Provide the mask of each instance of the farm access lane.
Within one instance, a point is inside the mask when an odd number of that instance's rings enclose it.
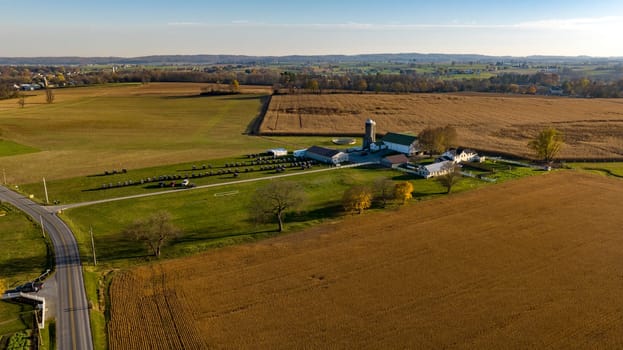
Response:
[[[204,185],[188,188],[163,191],[120,197],[111,198],[100,200],[61,205],[41,207],[51,213],[56,213],[68,209],[93,205],[117,201],[162,195],[174,193],[178,193],[180,191],[189,191],[193,190],[231,185],[268,180],[309,174],[355,167],[363,166],[367,165],[378,164],[378,161],[364,161],[358,163],[327,168],[294,173],[269,176],[265,177],[233,181],[221,183]]]
[[[57,285],[56,318],[56,349],[64,349],[88,350],[93,349],[89,315],[89,309],[85,291],[78,246],[72,232],[62,220],[54,214],[25,197],[10,190],[0,185],[0,199],[14,206],[28,215],[36,222],[42,222],[45,231],[49,236],[54,246],[55,260],[55,277]]]

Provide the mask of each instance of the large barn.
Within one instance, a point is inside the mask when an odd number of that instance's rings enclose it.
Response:
[[[394,151],[408,155],[412,155],[419,152],[419,148],[416,136],[411,135],[388,132],[382,139],[383,144],[389,149]]]
[[[339,164],[343,162],[347,162],[349,159],[348,154],[337,150],[325,148],[317,146],[312,146],[305,151],[305,157],[325,163],[332,164]]]

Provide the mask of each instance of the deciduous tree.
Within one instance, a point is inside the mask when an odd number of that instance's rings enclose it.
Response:
[[[239,80],[234,79],[230,84],[230,90],[232,93],[236,93],[240,91],[240,85],[238,81]]]
[[[458,137],[457,131],[454,127],[447,125],[448,126],[434,128],[428,127],[421,131],[418,135],[418,141],[419,145],[423,151],[428,151],[429,154],[437,153],[441,153],[448,149],[448,148],[455,147],[457,143]]]
[[[49,104],[53,103],[55,97],[53,91],[50,89],[48,88],[44,91],[46,91],[46,102]]]
[[[543,160],[548,163],[551,163],[562,147],[563,143],[563,136],[561,132],[553,128],[547,128],[538,133],[535,139],[529,142],[528,147],[535,151],[537,157]]]
[[[436,178],[439,183],[446,188],[447,192],[445,193],[450,194],[452,189],[462,178],[462,174],[461,174],[459,165],[454,163],[449,163],[442,169],[447,171],[447,173]]]
[[[155,257],[159,258],[161,254],[161,249],[165,244],[168,241],[179,234],[179,229],[171,223],[169,213],[165,211],[160,211],[145,219],[140,219],[135,221],[124,230],[124,234],[133,238],[138,241],[144,242]]]
[[[359,215],[366,209],[370,207],[372,203],[372,191],[368,187],[360,185],[355,185],[344,192],[342,200],[343,206],[346,211],[351,213],[357,211]]]
[[[299,209],[305,201],[306,197],[302,188],[296,182],[280,181],[273,181],[267,185],[257,189],[251,201],[250,208],[251,214],[259,221],[266,221],[275,217],[278,222],[278,231],[281,232],[284,230],[284,219],[287,212]]]
[[[410,182],[406,181],[404,181],[396,184],[394,190],[395,198],[401,200],[403,205],[404,204],[405,204],[407,200],[408,200],[412,198],[413,186]]]
[[[386,206],[388,201],[394,198],[394,192],[395,186],[393,181],[389,179],[385,178],[380,178],[375,181],[374,186],[375,191],[376,189],[376,196],[382,207]]]

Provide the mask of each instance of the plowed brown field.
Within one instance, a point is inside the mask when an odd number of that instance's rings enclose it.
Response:
[[[623,348],[623,211],[623,184],[621,180],[577,172],[565,171],[519,180],[417,204],[375,215],[351,216],[340,222],[248,245],[225,248],[199,256],[134,269],[114,277],[111,289],[110,349],[251,348],[255,349],[332,348],[366,349],[400,348],[541,349],[545,348],[572,349]]]
[[[502,151],[525,156],[531,154],[525,145],[538,131],[547,126],[552,126],[565,132],[567,145],[561,152],[561,157],[592,158],[623,157],[623,99],[581,99],[546,97],[464,94],[409,94],[401,95],[379,94],[336,94],[332,95],[282,95],[273,97],[260,131],[265,133],[302,134],[316,134],[363,133],[365,120],[372,117],[377,123],[377,132],[384,133],[389,131],[418,133],[427,126],[441,126],[449,124],[457,127],[462,145],[479,149]]]

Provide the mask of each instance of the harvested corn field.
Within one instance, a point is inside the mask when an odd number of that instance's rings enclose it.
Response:
[[[533,348],[584,349],[589,348],[623,348],[623,299],[620,292],[623,281],[623,216],[618,215],[623,197],[622,180],[572,171],[561,171],[413,204],[402,209],[373,215],[352,216],[338,222],[248,245],[224,248],[194,257],[134,269],[114,277],[111,289],[110,349],[177,348],[251,348],[255,349],[330,348],[468,348],[472,349]]]
[[[506,95],[470,94],[335,94],[309,95],[281,95],[273,97],[261,127],[261,133],[278,134],[363,134],[365,120],[372,117],[377,123],[377,132],[383,134],[388,131],[417,133],[429,126],[453,125],[458,129],[461,145],[478,149],[508,152],[524,156],[531,154],[526,145],[537,132],[546,127],[552,126],[564,132],[567,144],[559,156],[570,158],[602,158],[623,157],[623,99],[584,99]]]

